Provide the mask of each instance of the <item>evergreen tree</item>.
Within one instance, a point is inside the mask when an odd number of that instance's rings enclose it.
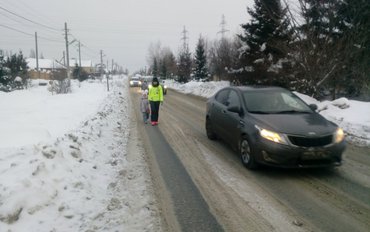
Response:
[[[248,8],[248,12],[252,18],[252,19],[249,23],[242,25],[243,30],[243,34],[238,36],[242,42],[239,68],[244,82],[251,84],[263,84],[287,86],[289,81],[287,78],[288,74],[280,71],[291,64],[287,61],[288,45],[291,39],[291,32],[288,27],[289,23],[286,14],[285,10],[283,10],[279,0],[255,0],[254,9]]]
[[[7,58],[6,65],[10,70],[10,73],[13,79],[14,78],[17,76],[21,76],[19,77],[25,78],[27,71],[27,63],[24,57],[23,56],[22,52],[19,52],[19,55],[15,54],[10,57]]]
[[[341,74],[344,75],[345,82],[341,87],[345,89],[348,96],[358,95],[362,92],[366,93],[370,96],[370,20],[369,22],[370,14],[370,1],[366,0],[349,0],[339,5],[338,10],[338,30],[343,32],[342,42],[346,45],[342,51],[345,62]]]
[[[370,50],[366,44],[369,44],[369,33],[370,29],[368,19],[370,16],[369,9],[370,5],[369,1],[363,0],[358,1],[354,0],[347,1],[329,0],[323,0],[319,1],[311,0],[301,0],[302,11],[304,20],[299,32],[302,36],[296,50],[297,60],[301,79],[296,81],[301,83],[297,90],[314,96],[318,98],[323,97],[328,90],[331,92],[333,99],[337,98],[339,92],[348,96],[358,95],[361,89],[369,78],[369,56]]]
[[[87,80],[89,75],[88,74],[82,67],[78,66],[78,64],[76,64],[72,72],[72,75],[74,79],[78,79],[81,82],[85,80]]]
[[[3,54],[0,50],[0,91],[3,90],[7,90],[8,88],[6,87],[9,83],[11,80],[10,76],[10,72],[9,68],[6,67],[6,62],[3,55],[1,54]]]
[[[20,86],[18,82],[14,82],[15,78],[19,76],[20,78],[21,76],[23,84],[24,86],[27,82],[28,77],[27,74],[27,63],[23,55],[20,51],[19,55],[15,54],[10,57],[8,57],[5,62],[3,55],[0,55],[0,83],[6,91],[9,91],[15,88],[22,88],[22,82]]]
[[[166,79],[167,77],[168,76],[166,63],[164,59],[162,59],[160,63],[160,73],[159,71],[161,78]]]
[[[180,52],[178,61],[179,60],[177,68],[178,70],[178,77],[180,82],[185,82],[185,83],[189,81],[191,72],[192,65],[191,54],[189,51],[189,50],[188,46],[184,46],[183,50]]]
[[[195,62],[194,60],[195,66],[194,75],[197,80],[202,79],[207,79],[208,77],[207,60],[205,48],[205,43],[204,39],[200,36],[198,40],[198,41],[195,54]]]

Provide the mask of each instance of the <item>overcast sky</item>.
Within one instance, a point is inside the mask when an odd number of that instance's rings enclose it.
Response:
[[[181,43],[182,32],[184,25],[188,33],[190,50],[194,52],[196,42],[200,34],[210,40],[219,38],[220,34],[216,34],[221,30],[220,22],[224,14],[226,22],[226,27],[229,31],[227,36],[232,36],[241,31],[240,25],[250,20],[246,7],[253,7],[253,0],[234,0],[230,1],[222,0],[58,0],[0,0],[0,49],[15,52],[22,50],[25,56],[29,56],[31,49],[35,48],[34,34],[36,30],[39,37],[39,51],[46,58],[61,60],[65,49],[64,34],[64,23],[67,22],[69,30],[69,42],[75,38],[83,43],[82,52],[82,59],[88,59],[96,62],[100,61],[99,53],[102,49],[105,55],[104,64],[108,58],[110,66],[112,58],[120,65],[133,72],[148,65],[147,61],[148,49],[151,43],[161,42],[162,47],[169,46],[176,56]],[[75,43],[70,46],[70,58],[78,57],[77,48]]]

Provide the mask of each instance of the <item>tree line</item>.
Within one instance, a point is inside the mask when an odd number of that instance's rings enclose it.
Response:
[[[0,91],[4,91],[7,92],[11,91],[15,89],[20,89],[27,85],[28,76],[27,75],[27,71],[28,67],[26,61],[21,51],[19,54],[14,54],[5,58],[4,53],[0,50]]]
[[[250,16],[251,20],[241,26],[241,32],[231,37],[224,36],[213,41],[207,41],[200,34],[194,53],[190,52],[188,46],[182,46],[176,57],[168,47],[161,48],[160,43],[152,44],[149,49],[148,61],[150,65],[149,72],[156,76],[164,78],[175,78],[182,83],[193,79],[198,80],[226,80],[247,85],[271,85],[280,86],[304,93],[318,98],[357,97],[361,95],[370,96],[370,20],[370,0],[297,0],[295,6],[288,4],[287,0],[255,0],[253,7],[248,7],[247,12]]]

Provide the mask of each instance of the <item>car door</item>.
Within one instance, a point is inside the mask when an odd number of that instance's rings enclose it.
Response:
[[[240,136],[241,115],[238,113],[232,112],[227,110],[227,108],[223,112],[223,119],[220,126],[224,127],[225,139],[226,141],[233,146],[237,145],[239,134]],[[240,109],[241,109],[241,101],[238,93],[234,90],[230,90],[228,94],[226,105],[228,107],[236,107]]]
[[[225,138],[225,127],[221,125],[224,119],[224,113],[227,109],[227,105],[226,107],[227,102],[228,94],[230,90],[228,89],[224,89],[217,93],[211,107],[212,107],[212,112],[211,116],[212,126],[216,134],[223,139]]]

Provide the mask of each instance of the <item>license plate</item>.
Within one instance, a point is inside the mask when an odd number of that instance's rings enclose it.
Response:
[[[303,159],[321,159],[328,158],[329,156],[329,152],[325,151],[315,150],[317,151],[305,151],[302,156]]]

